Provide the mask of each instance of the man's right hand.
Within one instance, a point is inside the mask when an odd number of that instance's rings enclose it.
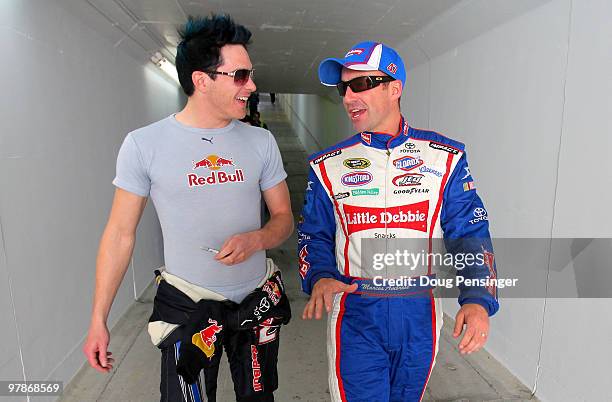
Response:
[[[147,201],[147,197],[143,197],[117,187],[108,222],[101,239],[96,262],[96,281],[91,322],[87,338],[83,348],[83,352],[87,358],[89,365],[100,372],[107,373],[113,368],[111,354],[107,349],[110,337],[106,322],[113,301],[129,265],[135,243],[135,235],[137,226]]]
[[[304,319],[312,319],[314,314],[314,318],[318,319],[322,319],[322,310],[324,305],[328,313],[331,311],[334,294],[342,292],[351,293],[355,292],[359,286],[356,283],[349,285],[335,279],[329,278],[322,278],[317,281],[313,287],[310,299],[306,305],[302,317]]]
[[[107,351],[107,349],[109,342],[109,333],[106,324],[102,323],[92,323],[90,327],[87,339],[83,347],[83,351],[86,356],[90,366],[99,371],[105,373],[109,372],[113,367],[112,363],[113,363],[112,353]]]

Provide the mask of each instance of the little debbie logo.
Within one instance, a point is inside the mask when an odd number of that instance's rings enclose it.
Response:
[[[349,235],[356,232],[367,230],[385,228],[398,228],[427,232],[427,224],[429,205],[429,201],[423,201],[418,203],[393,207],[381,208],[371,208],[344,204],[343,207],[346,223],[347,230]]]

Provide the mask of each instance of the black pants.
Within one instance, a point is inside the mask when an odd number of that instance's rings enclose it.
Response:
[[[226,333],[223,341],[229,364],[237,402],[274,402],[273,392],[278,388],[277,361],[279,341],[280,326],[268,326],[266,321],[251,331],[231,331]],[[180,341],[160,348],[162,353],[160,390],[162,402],[185,402],[216,401],[217,380],[219,365],[201,370],[200,379],[193,385],[186,384],[176,372],[176,363],[179,357]]]

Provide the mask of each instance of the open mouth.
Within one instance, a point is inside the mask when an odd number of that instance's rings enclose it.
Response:
[[[248,99],[248,97],[243,96],[240,96],[236,97],[236,100],[242,104],[245,105]]]
[[[362,109],[354,108],[356,109],[352,109],[349,111],[351,119],[353,120],[357,119],[363,115],[366,111],[366,109]]]

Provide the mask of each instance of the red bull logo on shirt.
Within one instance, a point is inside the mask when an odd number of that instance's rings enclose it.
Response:
[[[220,167],[227,166],[235,166],[232,160],[217,156],[218,155],[208,155],[207,157],[197,162],[194,162],[194,170],[201,167],[205,167],[211,170],[218,170],[222,168]]]
[[[225,167],[237,167],[232,160],[227,158],[221,157],[217,155],[210,155],[199,161],[193,161],[193,170],[205,168],[211,171],[207,176],[202,176],[192,173],[187,175],[189,187],[196,187],[200,186],[221,184],[235,182],[244,182],[244,173],[242,169],[235,169],[233,173],[223,171],[219,170]]]

